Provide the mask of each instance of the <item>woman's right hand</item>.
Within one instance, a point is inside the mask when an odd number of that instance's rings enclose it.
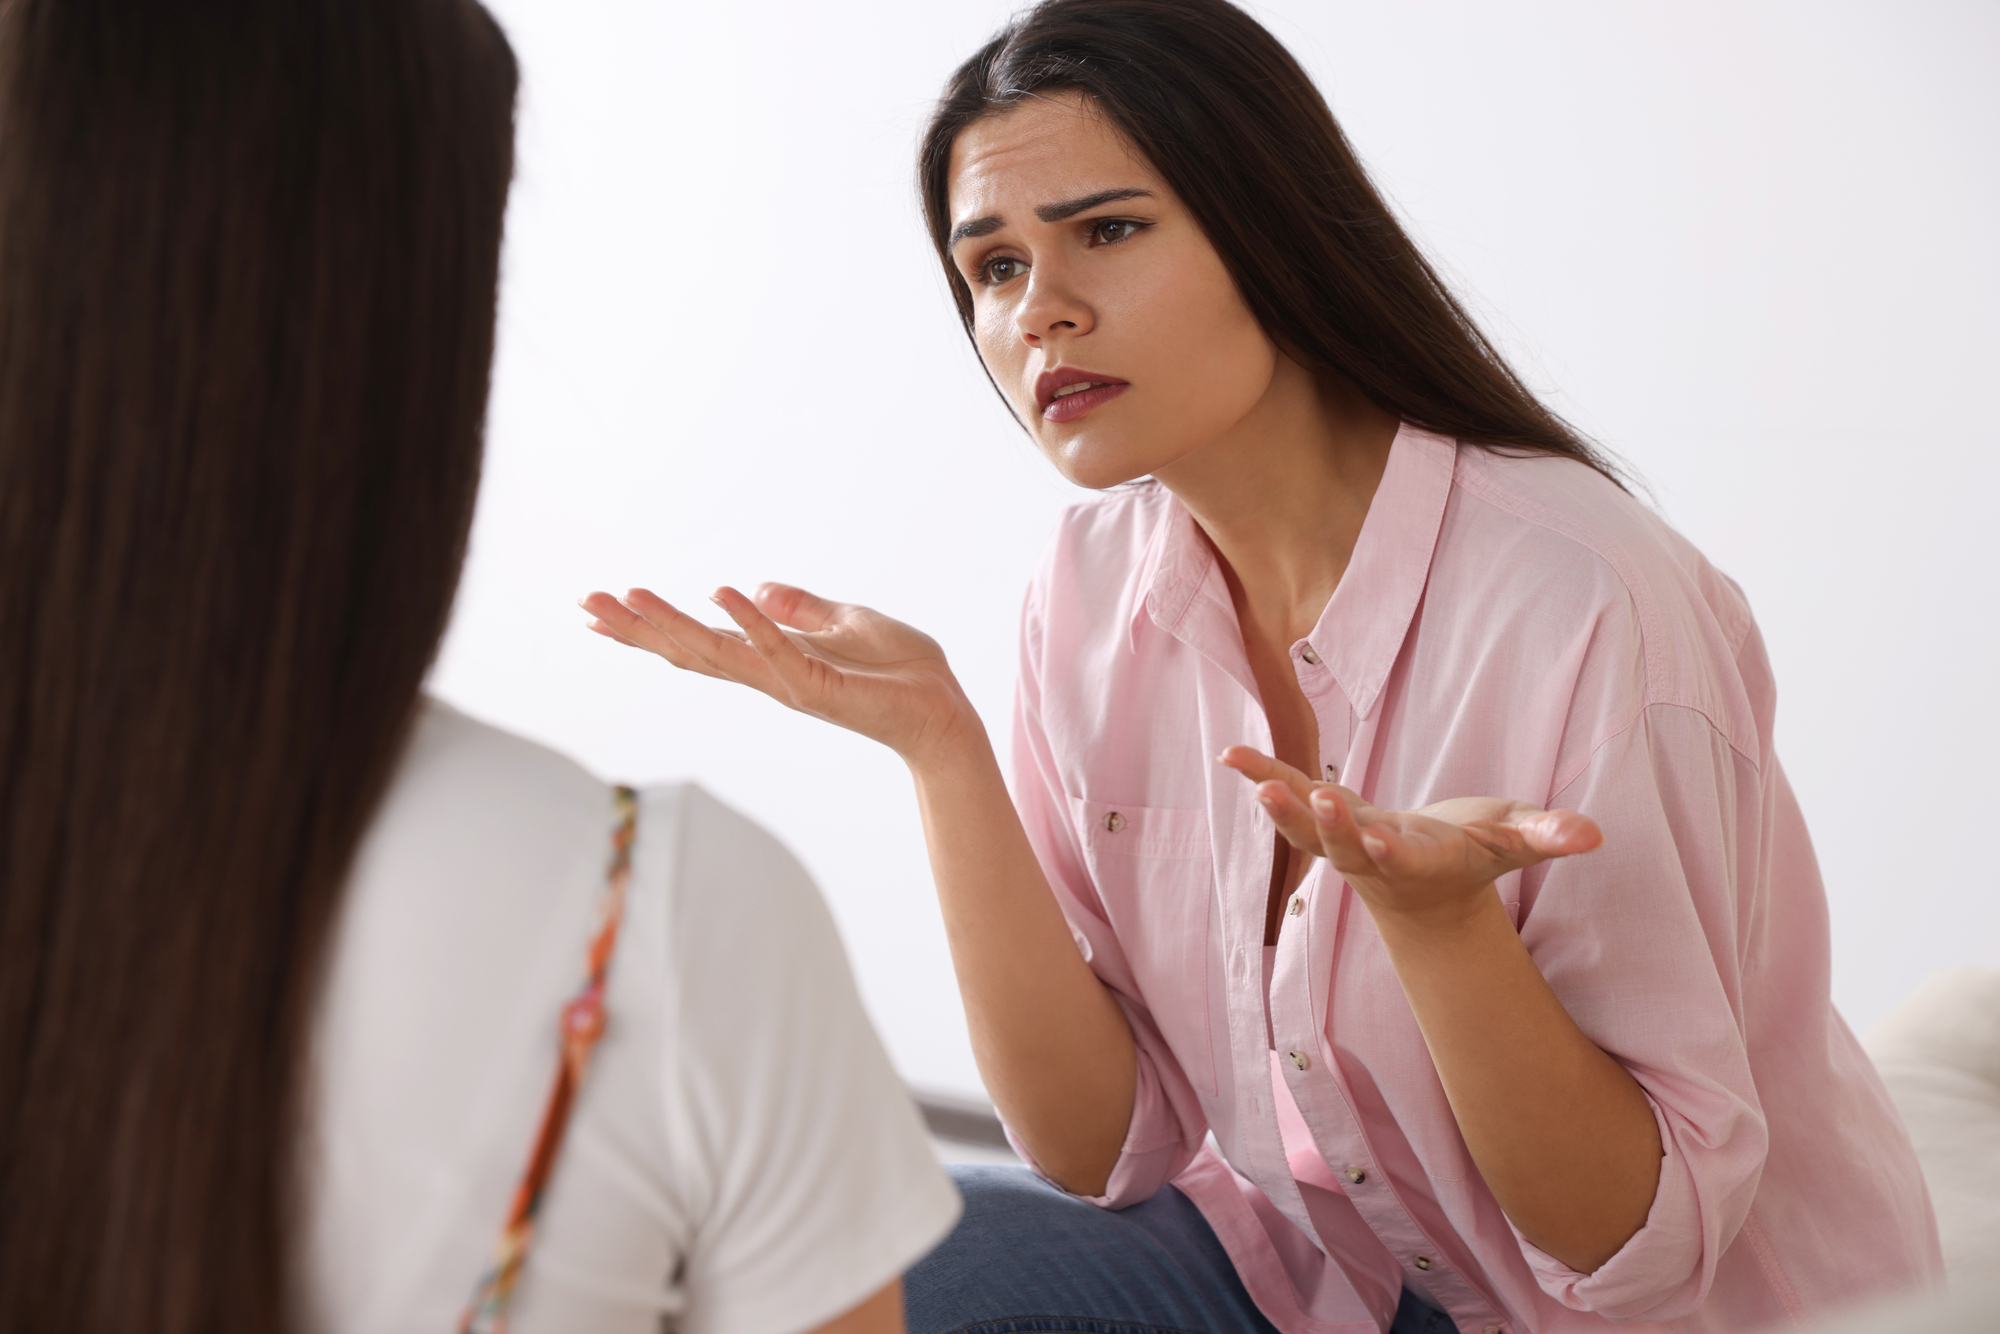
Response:
[[[984,731],[934,639],[864,606],[830,602],[793,586],[766,582],[750,597],[725,585],[712,598],[739,627],[734,631],[711,629],[645,589],[633,589],[622,599],[596,591],[579,602],[595,618],[590,629],[627,645],[654,653],[677,667],[755,688],[793,709],[836,724],[887,745],[914,766]]]

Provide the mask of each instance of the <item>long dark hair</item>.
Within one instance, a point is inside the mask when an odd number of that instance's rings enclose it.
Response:
[[[0,7],[0,1331],[269,1334],[287,1324],[299,1070],[323,943],[355,850],[396,762],[454,593],[477,483],[504,202],[511,174],[515,62],[501,31],[473,0],[9,0]]]
[[[969,338],[973,332],[972,293],[950,258],[949,173],[953,144],[965,127],[1029,98],[1065,90],[1082,94],[1131,140],[1185,202],[1232,274],[1248,306],[1274,341],[1308,369],[1344,377],[1375,403],[1416,425],[1491,448],[1572,457],[1616,479],[1611,461],[1529,391],[1441,281],[1374,187],[1319,92],[1291,54],[1253,18],[1224,0],[1047,0],[1015,19],[954,72],[924,135],[919,156],[919,187],[929,228]]]

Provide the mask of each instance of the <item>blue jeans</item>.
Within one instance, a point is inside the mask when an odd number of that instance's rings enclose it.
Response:
[[[965,1216],[943,1243],[904,1277],[909,1334],[1279,1334],[1257,1309],[1212,1230],[1186,1195],[1170,1185],[1142,1204],[1111,1212],[1066,1195],[1020,1167],[956,1165],[949,1168],[965,1200]],[[1453,1334],[1450,1319],[1405,1291],[1390,1334]]]

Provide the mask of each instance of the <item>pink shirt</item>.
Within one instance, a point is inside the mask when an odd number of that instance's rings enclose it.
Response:
[[[1387,1326],[1403,1285],[1428,1293],[1466,1331],[1584,1331],[1638,1319],[1685,1331],[1754,1329],[1884,1290],[1939,1280],[1942,1267],[1927,1194],[1907,1137],[1871,1065],[1829,1001],[1827,908],[1806,826],[1771,748],[1774,682],[1743,595],[1658,517],[1588,468],[1568,460],[1507,458],[1404,427],[1339,590],[1290,659],[1317,718],[1323,765],[1377,806],[1408,809],[1457,795],[1503,795],[1590,814],[1607,834],[1601,851],[1503,877],[1498,889],[1534,959],[1580,1028],[1629,1070],[1651,1099],[1665,1152],[1648,1222],[1594,1274],[1575,1272],[1522,1239],[1479,1178],[1367,908],[1318,860],[1285,913],[1266,982],[1263,934],[1274,835],[1247,782],[1213,760],[1226,745],[1272,745],[1219,564],[1184,509],[1157,483],[1120,488],[1068,511],[1026,599],[1015,745],[1017,803],[1081,950],[1127,1012],[1140,1051],[1137,1099],[1125,1148],[1099,1205],[1129,1206],[1172,1181],[1201,1207],[1261,1309],[1287,1334],[1359,1334]]]

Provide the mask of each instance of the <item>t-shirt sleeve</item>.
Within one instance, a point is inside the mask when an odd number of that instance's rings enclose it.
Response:
[[[893,1069],[863,1009],[831,916],[806,871],[774,838],[754,823],[692,786],[678,790],[678,835],[670,901],[676,1050],[665,1068],[670,1130],[682,1140],[669,1151],[685,1165],[693,1234],[680,1276],[687,1304],[678,1326],[686,1334],[796,1334],[840,1315],[891,1281],[939,1242],[959,1216],[959,1196],[935,1158],[917,1111]]]

